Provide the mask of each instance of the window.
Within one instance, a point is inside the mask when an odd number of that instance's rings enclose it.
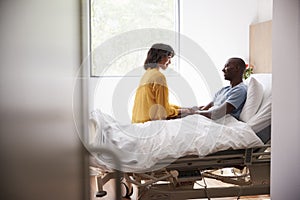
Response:
[[[147,52],[150,46],[154,43],[161,42],[170,44],[174,49],[176,53],[179,48],[178,36],[179,28],[179,15],[178,0],[160,0],[162,1],[144,0],[90,0],[90,47],[91,53],[90,57],[91,61],[91,76],[140,76],[142,67]],[[175,58],[173,61],[173,68],[177,66]]]

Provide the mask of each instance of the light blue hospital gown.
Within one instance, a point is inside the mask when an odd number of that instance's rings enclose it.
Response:
[[[242,81],[241,83],[233,87],[229,86],[224,87],[218,91],[215,95],[213,99],[214,106],[219,106],[225,102],[227,102],[234,106],[236,108],[232,111],[231,115],[238,119],[239,119],[240,114],[245,103],[247,95],[247,87]]]

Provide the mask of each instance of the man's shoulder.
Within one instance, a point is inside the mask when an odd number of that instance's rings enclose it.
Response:
[[[241,89],[245,96],[246,95],[247,95],[248,86],[244,83],[242,82],[240,85],[240,91]]]
[[[238,97],[238,98],[242,99],[246,98],[247,94],[247,85],[246,85],[243,83],[240,84],[234,87],[230,90],[230,96]]]
[[[237,85],[232,88],[233,90],[247,92],[247,85],[245,83],[241,82],[241,83]]]
[[[247,93],[247,85],[242,82],[242,83],[239,84],[233,87],[229,86],[225,86],[220,89],[216,94],[217,95],[225,95],[229,96],[234,95],[238,95],[245,96]]]

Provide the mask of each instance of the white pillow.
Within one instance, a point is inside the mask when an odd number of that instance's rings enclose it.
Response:
[[[255,115],[262,101],[263,95],[263,87],[255,78],[251,77],[250,78],[248,86],[246,102],[245,103],[239,118],[243,121],[246,122],[253,116]]]

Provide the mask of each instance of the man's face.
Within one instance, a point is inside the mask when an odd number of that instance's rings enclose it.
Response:
[[[232,60],[228,60],[223,69],[221,70],[224,72],[224,76],[225,80],[232,80],[232,79],[236,74],[237,70],[237,66],[236,65]]]

